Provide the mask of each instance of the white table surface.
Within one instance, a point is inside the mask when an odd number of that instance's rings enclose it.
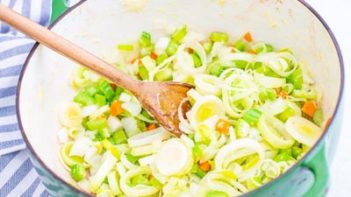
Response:
[[[351,71],[350,67],[351,63],[351,0],[307,0],[319,13],[325,20],[331,28],[337,39],[341,48],[344,58],[345,68],[346,72],[345,89],[344,99],[345,103],[344,123],[343,124],[340,138],[336,154],[330,170],[331,178],[331,186],[328,195],[330,197],[346,197],[351,196],[351,123],[351,86]]]

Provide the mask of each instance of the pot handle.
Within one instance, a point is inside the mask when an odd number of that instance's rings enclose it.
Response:
[[[328,184],[329,176],[328,164],[327,162],[325,150],[325,144],[323,141],[323,143],[319,145],[315,151],[315,155],[310,158],[306,159],[306,161],[302,164],[306,170],[307,170],[311,171],[314,175],[314,182],[310,189],[304,194],[304,197],[316,197],[325,196],[326,189]]]
[[[51,19],[51,23],[55,21],[68,7],[67,0],[53,0],[52,3],[52,10]]]

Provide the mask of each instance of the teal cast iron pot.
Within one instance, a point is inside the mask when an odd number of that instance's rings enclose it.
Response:
[[[309,153],[283,174],[274,180],[244,195],[247,196],[283,196],[287,197],[300,196],[324,196],[328,190],[329,169],[337,143],[342,119],[342,98],[344,79],[344,70],[342,56],[336,40],[331,30],[322,18],[305,1],[297,0],[276,1],[238,0],[217,1],[213,0],[141,0],[137,1],[95,0],[83,1],[61,14],[66,8],[62,0],[54,0],[53,19],[61,15],[49,28],[60,34],[108,61],[112,62],[119,58],[115,50],[116,44],[137,38],[141,31],[148,31],[157,37],[165,33],[168,25],[180,25],[185,24],[190,28],[200,32],[223,31],[237,36],[249,31],[254,35],[256,40],[261,40],[272,44],[278,48],[288,47],[292,49],[301,62],[309,66],[308,68],[323,94],[323,108],[325,112],[325,116],[331,120],[329,125],[325,128],[324,133]],[[19,87],[17,91],[17,112],[21,130],[28,147],[32,161],[44,184],[52,196],[86,196],[90,195],[77,187],[59,161],[59,145],[56,138],[59,127],[57,115],[61,103],[68,102],[74,94],[69,85],[69,77],[76,64],[36,43],[27,59],[19,81]],[[136,5],[129,2],[140,2]]]

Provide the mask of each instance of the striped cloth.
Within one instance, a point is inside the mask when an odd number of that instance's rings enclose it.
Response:
[[[12,28],[5,24],[0,22],[0,197],[8,196],[13,197],[21,196],[26,197],[49,196],[32,165],[25,149],[25,144],[23,140],[17,124],[15,101],[16,88],[19,75],[26,57],[35,42]],[[0,0],[1,3],[21,13],[25,16],[45,26],[49,25],[51,13],[51,0]]]

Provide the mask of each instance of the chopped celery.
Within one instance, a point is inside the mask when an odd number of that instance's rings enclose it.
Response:
[[[106,97],[102,95],[98,94],[97,93],[94,97],[95,101],[95,105],[96,104],[99,106],[104,106],[106,103]]]
[[[265,89],[267,90],[260,91],[259,94],[259,99],[263,102],[265,102],[267,100],[271,100],[271,101],[275,100],[277,96],[276,95],[275,91],[272,89]]]
[[[206,197],[228,197],[230,196],[226,193],[221,191],[209,191],[206,195]]]
[[[321,109],[317,109],[314,114],[313,117],[313,121],[316,125],[320,126],[322,125],[324,120],[323,111]]]
[[[85,92],[81,92],[77,94],[74,98],[74,102],[81,104],[84,106],[94,104],[94,98],[92,96]]]
[[[151,41],[151,35],[147,32],[142,32],[142,33],[139,39],[139,45],[142,49],[143,48],[150,46],[152,44]]]
[[[292,157],[296,158],[294,159],[299,159],[299,158],[303,152],[304,151],[300,148],[295,146],[293,147],[292,148]]]
[[[212,63],[208,65],[208,69],[210,74],[215,76],[219,76],[226,68],[227,67],[223,66],[216,62],[215,62],[213,63]]]
[[[102,82],[101,82],[99,86],[99,90],[103,93],[107,100],[107,101],[111,101],[115,95],[115,93],[113,89],[109,83],[110,82],[104,81]]]
[[[186,35],[187,33],[187,28],[185,25],[180,28],[176,29],[176,31],[172,34],[171,38],[175,41],[179,43],[181,42]]]
[[[127,142],[127,137],[123,129],[120,129],[118,130],[114,133],[112,135],[111,140],[113,144],[122,144]]]
[[[108,124],[107,125],[107,120],[105,119],[98,119],[96,120],[89,120],[86,124],[88,129],[91,130],[97,130],[107,128]]]
[[[193,156],[195,160],[196,161],[198,161],[199,160],[203,153],[200,146],[198,145],[200,144],[195,144],[193,148],[192,149]]]
[[[303,80],[302,69],[300,68],[298,69],[297,69],[291,74],[287,77],[287,82],[293,84],[294,88],[297,89],[301,89],[303,84]]]
[[[234,44],[234,46],[237,50],[241,51],[245,51],[246,45],[243,39],[241,39],[237,40]]]
[[[117,47],[118,50],[123,51],[129,51],[127,52],[132,51],[134,50],[134,46],[131,44],[119,44]]]
[[[85,92],[91,96],[94,96],[98,91],[98,89],[96,87],[92,86],[88,87],[85,89]]]
[[[274,160],[278,162],[283,161],[287,161],[294,160],[294,158],[292,156],[292,150],[290,149],[282,149],[274,159]]]
[[[194,52],[194,53],[191,54],[194,64],[195,68],[200,67],[202,64],[201,60],[198,54]]]
[[[125,155],[128,160],[129,161],[134,164],[138,165],[139,161],[138,163],[139,157],[137,157],[127,153],[126,155],[125,153]]]
[[[141,77],[142,80],[148,80],[149,78],[149,73],[147,69],[146,70],[145,66],[141,65],[138,67],[138,72],[140,77]]]
[[[224,43],[228,42],[229,38],[229,35],[227,33],[219,32],[212,32],[210,35],[210,40],[214,42],[224,42]]]
[[[166,60],[168,56],[166,55],[168,54],[163,53],[161,55],[160,53],[157,57],[156,62],[157,65],[161,64],[164,60]]]
[[[192,168],[191,171],[191,172],[197,176],[197,177],[202,178],[206,175],[206,172],[202,171],[196,163],[195,163]]]
[[[86,172],[85,167],[84,169],[83,165],[79,164],[75,164],[71,166],[71,173],[70,173],[72,178],[76,181],[78,182],[79,181],[83,180],[86,176],[87,173]]]
[[[168,43],[167,49],[166,47],[166,51],[167,55],[171,56],[175,54],[176,53],[179,46],[179,45],[176,41],[172,40]]]
[[[171,80],[173,76],[173,72],[171,68],[166,68],[161,70],[155,74],[155,80],[158,81],[167,81]]]
[[[110,131],[109,133],[108,129],[104,128],[106,129],[101,129],[96,132],[95,136],[94,141],[101,141],[109,137],[110,135]]]
[[[251,109],[249,110],[244,114],[243,119],[244,120],[251,125],[256,125],[256,123],[257,123],[259,119],[262,114],[262,112],[256,109]]]
[[[117,86],[115,90],[115,95],[114,100],[118,100],[119,99],[121,94],[123,93],[124,89],[118,86]]]
[[[203,44],[203,46],[207,54],[209,54],[211,52],[213,45],[213,43],[211,42],[207,42]]]

